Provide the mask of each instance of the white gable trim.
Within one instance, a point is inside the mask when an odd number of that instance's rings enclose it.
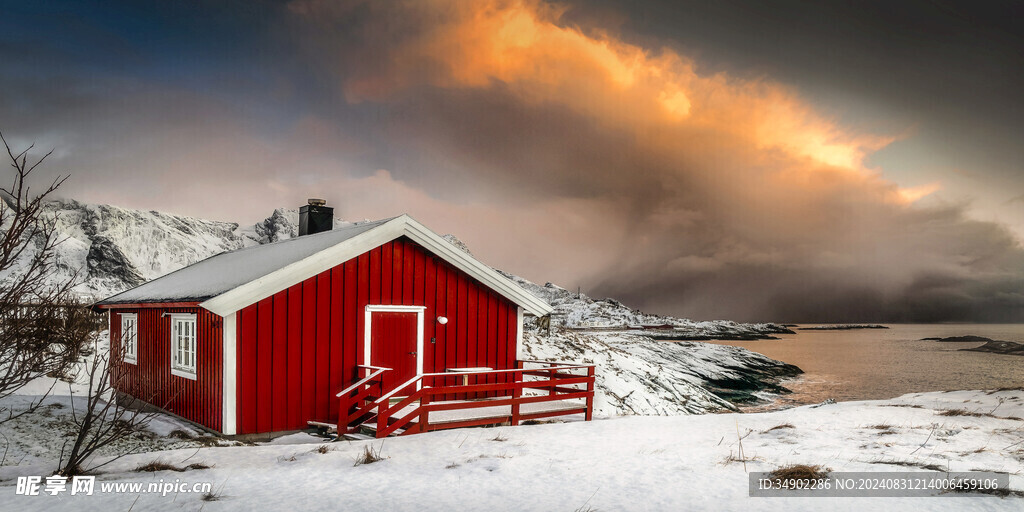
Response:
[[[255,280],[244,284],[203,302],[198,305],[220,316],[226,316],[263,299],[404,235],[502,295],[535,316],[545,316],[553,310],[546,302],[523,289],[497,272],[458,248],[407,215],[403,215]]]
[[[222,384],[222,426],[221,433],[225,435],[236,435],[237,405],[236,401],[237,385],[237,337],[236,333],[237,319],[235,312],[223,317],[222,328],[223,371]]]

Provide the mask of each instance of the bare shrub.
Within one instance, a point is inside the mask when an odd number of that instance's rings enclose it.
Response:
[[[142,406],[146,406],[146,401],[136,397],[116,393],[124,377],[122,351],[111,350],[106,354],[97,354],[84,369],[88,377],[86,396],[81,397],[72,392],[71,411],[72,420],[77,429],[73,437],[66,441],[60,455],[58,473],[64,476],[72,476],[98,468],[130,452],[123,452],[101,464],[87,468],[86,464],[97,452],[114,443],[141,431],[155,415],[155,412],[141,412]],[[84,397],[84,406],[78,405]],[[112,340],[111,345],[118,343]]]
[[[56,248],[64,241],[57,236],[55,215],[48,214],[44,207],[47,200],[66,180],[68,176],[58,176],[38,193],[29,185],[31,175],[53,151],[33,161],[29,160],[32,145],[21,151],[14,151],[0,132],[0,136],[13,170],[13,179],[9,187],[0,187],[0,314],[0,361],[4,362],[0,375],[0,399],[8,397],[32,381],[42,376],[65,377],[78,361],[83,346],[97,334],[99,326],[97,316],[79,303],[72,290],[78,276],[72,275],[64,281],[56,277]],[[48,390],[16,414],[12,409],[0,409],[0,422],[34,411],[48,394]]]

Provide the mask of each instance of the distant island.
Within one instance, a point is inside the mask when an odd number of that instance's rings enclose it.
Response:
[[[798,330],[845,330],[868,329],[888,329],[889,327],[883,325],[871,324],[837,324],[835,325],[824,325],[808,327],[799,327]]]
[[[959,349],[962,351],[968,351],[983,352],[999,354],[1024,356],[1024,344],[1014,342],[993,340],[995,341],[990,341],[979,347]]]
[[[985,342],[981,346],[959,349],[962,351],[969,351],[991,353],[1009,355],[1020,355],[1024,356],[1024,344],[1007,341],[995,340],[985,337],[973,335],[965,335],[940,338],[923,338],[922,341],[953,342]]]
[[[940,337],[936,337],[922,338],[922,341],[956,342],[990,342],[995,340],[985,337],[973,335],[964,335],[962,336],[955,336],[942,338]]]

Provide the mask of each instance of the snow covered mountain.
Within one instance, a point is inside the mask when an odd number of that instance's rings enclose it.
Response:
[[[671,340],[735,339],[767,338],[776,333],[791,332],[777,324],[742,324],[726,321],[700,322],[636,311],[613,299],[592,299],[549,283],[542,286],[499,270],[502,274],[534,294],[547,300],[554,308],[552,328],[544,329],[529,321],[525,341],[528,358],[583,361],[599,364],[596,411],[600,414],[692,414],[736,408],[736,404],[768,398],[774,393],[786,391],[777,382],[800,372],[798,368],[741,348],[705,343],[656,341],[656,337]],[[56,280],[78,275],[77,291],[87,299],[101,299],[224,251],[291,238],[298,234],[298,210],[278,208],[262,222],[247,226],[150,211],[135,210],[106,205],[92,205],[64,199],[47,203],[46,212],[56,217],[58,235],[63,241],[58,247]],[[468,253],[470,249],[454,235],[444,235],[447,240]],[[350,225],[342,219],[336,219],[335,226]]]
[[[298,209],[277,209],[262,222],[241,228],[237,223],[213,221],[153,211],[142,211],[106,205],[92,205],[66,199],[49,202],[45,208],[46,214],[55,216],[58,236],[62,241],[57,250],[57,272],[53,279],[62,280],[77,274],[76,291],[84,297],[98,299],[109,296],[224,251],[291,238],[298,235]],[[336,226],[351,224],[337,218]]]

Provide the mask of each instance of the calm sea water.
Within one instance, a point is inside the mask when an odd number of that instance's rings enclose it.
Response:
[[[795,335],[780,335],[781,340],[735,341],[714,342],[742,347],[800,367],[806,373],[797,379],[783,383],[795,393],[780,398],[771,408],[820,402],[832,397],[838,401],[884,399],[915,392],[973,389],[988,389],[1024,386],[1024,357],[976,352],[963,352],[958,349],[979,346],[983,343],[951,343],[919,340],[926,337],[945,337],[963,335],[976,335],[998,340],[1024,342],[1024,324],[889,324],[890,329],[874,329],[839,331],[798,330]]]

